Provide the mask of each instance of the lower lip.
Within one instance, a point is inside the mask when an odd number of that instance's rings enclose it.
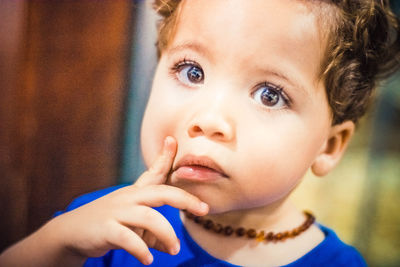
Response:
[[[213,181],[218,179],[225,178],[226,176],[212,169],[204,167],[198,166],[180,166],[174,173],[178,178],[190,180],[194,181],[207,182]]]

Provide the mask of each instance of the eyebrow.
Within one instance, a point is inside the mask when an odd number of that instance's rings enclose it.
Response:
[[[167,50],[172,54],[182,50],[191,50],[196,52],[202,56],[203,56],[209,59],[210,60],[214,59],[213,58],[207,47],[199,43],[195,42],[187,42],[174,46]]]
[[[295,79],[289,79],[287,76],[280,72],[269,68],[258,68],[257,66],[257,70],[263,72],[261,73],[266,73],[270,75],[275,76],[283,80],[291,85],[301,93],[308,97],[309,95],[309,93],[299,81]]]

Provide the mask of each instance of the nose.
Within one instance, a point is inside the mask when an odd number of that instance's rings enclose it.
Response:
[[[223,142],[228,142],[233,140],[235,136],[233,122],[229,120],[229,118],[225,117],[221,110],[211,108],[205,109],[208,109],[203,112],[200,111],[194,116],[189,124],[188,131],[188,135],[192,138],[200,136],[204,136],[211,139]]]

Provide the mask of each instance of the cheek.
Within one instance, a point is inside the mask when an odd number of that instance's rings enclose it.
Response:
[[[146,115],[143,119],[143,122],[141,132],[141,146],[143,158],[146,165],[149,168],[151,164],[155,159],[162,147],[162,138],[159,134],[158,136],[159,130],[155,129],[153,123],[149,117]]]
[[[175,109],[172,101],[168,100],[168,96],[164,96],[155,90],[151,94],[143,119],[141,133],[141,143],[142,153],[146,166],[149,167],[160,152],[162,148],[163,142],[166,136],[171,136],[175,137],[175,131],[179,116],[177,114],[176,107]]]
[[[167,114],[163,113],[162,112],[163,116],[158,115],[158,113],[152,112],[151,104],[147,109],[143,120],[141,132],[141,145],[143,158],[146,165],[148,168],[153,163],[161,151],[165,137],[168,136],[173,135],[171,131],[171,127],[168,121]]]
[[[301,127],[299,122],[286,123],[282,124],[278,127],[261,130],[258,134],[253,132],[252,138],[243,138],[240,143],[239,151],[241,166],[246,166],[246,168],[235,169],[240,175],[244,189],[255,202],[259,204],[265,204],[265,202],[272,202],[285,196],[299,183],[306,172],[311,165],[318,152],[318,142],[311,142],[310,139],[319,138],[311,133],[307,127]]]

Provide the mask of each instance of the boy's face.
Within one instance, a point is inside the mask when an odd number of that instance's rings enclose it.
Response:
[[[285,198],[298,183],[321,151],[328,137],[331,126],[331,116],[324,87],[318,79],[324,43],[319,34],[316,18],[303,1],[283,0],[255,0],[249,1],[237,0],[185,1],[178,23],[176,35],[162,54],[155,77],[142,128],[142,149],[146,164],[150,165],[161,149],[164,138],[168,135],[175,137],[178,143],[178,150],[168,183],[180,187],[197,196],[210,205],[211,212],[218,212],[264,206]]]

